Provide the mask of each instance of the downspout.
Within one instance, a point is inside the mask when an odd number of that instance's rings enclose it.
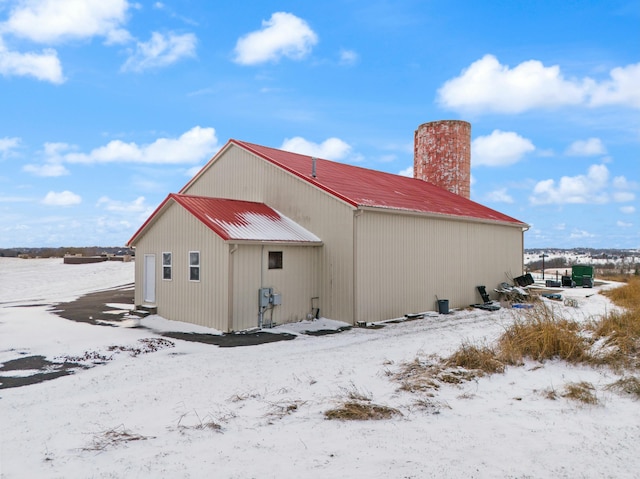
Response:
[[[358,320],[358,303],[359,299],[358,295],[357,280],[358,276],[357,271],[358,261],[357,263],[358,253],[358,229],[356,219],[360,217],[365,211],[361,209],[355,209],[353,217],[353,242],[352,255],[353,267],[352,271],[353,279],[353,317],[352,322],[355,326]]]
[[[260,289],[264,288],[264,244],[261,245],[260,266]],[[259,312],[258,319],[258,326],[261,330],[263,326],[263,319],[264,313],[261,306],[260,307],[260,300],[258,303]]]
[[[228,322],[227,331],[230,332],[234,330],[233,319],[233,284],[234,274],[233,276],[234,268],[234,254],[238,249],[238,244],[231,244],[229,248],[228,271]]]
[[[521,259],[522,257],[521,264],[522,264],[520,270],[521,270],[521,274],[524,274],[524,269],[525,271],[524,264],[524,233],[528,231],[530,229],[530,225],[527,225],[522,228],[521,241]]]

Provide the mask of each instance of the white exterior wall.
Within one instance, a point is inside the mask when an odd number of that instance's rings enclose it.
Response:
[[[324,242],[319,254],[320,290],[319,294],[321,313],[327,317],[353,323],[353,207],[333,197],[314,186],[235,145],[231,145],[209,168],[206,172],[185,190],[184,194],[218,197],[265,203],[315,234]]]
[[[407,313],[437,310],[436,295],[441,299],[449,299],[449,307],[462,307],[482,302],[475,286],[485,285],[489,293],[500,283],[522,274],[523,250],[523,233],[521,228],[460,220],[434,218],[417,215],[380,213],[367,210],[356,218],[356,321],[374,321],[400,317]]]
[[[143,304],[144,270],[143,259],[145,254],[155,254],[156,274],[156,304],[159,315],[168,319],[188,322],[225,331],[228,324],[228,246],[214,233],[179,205],[171,203],[167,208],[148,229],[135,245],[136,255],[140,260],[136,262],[135,293],[136,304]],[[188,257],[189,251],[200,251],[200,282],[189,281],[189,272]],[[172,252],[172,280],[162,280],[162,252]]]
[[[320,296],[320,259],[322,247],[281,245],[239,245],[233,254],[231,261],[233,273],[233,304],[232,308],[233,330],[243,330],[258,327],[258,290],[263,287],[272,287],[275,293],[281,293],[282,304],[264,313],[264,324],[272,320],[278,324],[303,320],[311,310],[311,298]],[[269,251],[281,251],[283,255],[283,268],[268,270],[268,255]]]

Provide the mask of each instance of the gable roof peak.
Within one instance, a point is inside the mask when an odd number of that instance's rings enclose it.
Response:
[[[355,207],[367,207],[409,211],[474,219],[485,221],[494,221],[526,227],[525,223],[435,185],[422,180],[319,158],[315,160],[316,177],[312,176],[314,157],[233,139],[228,143],[236,145],[279,167]]]

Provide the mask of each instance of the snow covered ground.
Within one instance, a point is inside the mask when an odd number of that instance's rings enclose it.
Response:
[[[63,265],[61,260],[21,260],[0,258],[0,363],[31,355],[41,355],[54,362],[63,357],[112,357],[103,364],[43,383],[0,390],[0,478],[239,478],[338,477],[361,478],[547,478],[639,477],[640,403],[604,388],[621,377],[608,370],[570,366],[558,361],[534,363],[458,385],[445,385],[430,396],[402,391],[390,376],[408,361],[431,354],[448,355],[465,342],[493,341],[521,310],[503,309],[497,312],[462,311],[371,329],[359,328],[324,336],[298,334],[314,324],[278,327],[298,335],[295,340],[243,347],[229,348],[171,339],[172,345],[161,340],[160,332],[168,329],[203,332],[203,328],[173,324],[155,316],[143,320],[143,328],[99,326],[65,320],[48,310],[47,303],[71,299],[87,292],[133,282],[133,264],[112,262],[83,265]],[[377,421],[327,421],[323,413],[351,396],[367,396],[373,403],[398,409],[403,416]],[[552,306],[583,320],[613,308],[595,289],[564,290],[563,295],[577,299],[578,309],[554,302]],[[563,398],[547,399],[547,393],[579,380],[594,384],[599,405],[589,406]],[[325,319],[320,328],[341,326]],[[0,379],[13,373],[0,370]],[[144,348],[155,343],[157,350]]]

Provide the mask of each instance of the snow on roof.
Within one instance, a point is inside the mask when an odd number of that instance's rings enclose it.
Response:
[[[228,199],[176,194],[170,194],[132,238],[129,242],[130,245],[170,200],[176,202],[213,231],[225,241],[248,241],[320,244],[321,239],[279,212],[262,203]]]
[[[468,199],[421,180],[321,159],[316,159],[316,177],[312,177],[312,157],[232,139],[229,143],[239,146],[315,185],[329,193],[356,207],[360,206],[412,211],[436,214],[448,215],[509,223],[525,227],[525,223]]]

